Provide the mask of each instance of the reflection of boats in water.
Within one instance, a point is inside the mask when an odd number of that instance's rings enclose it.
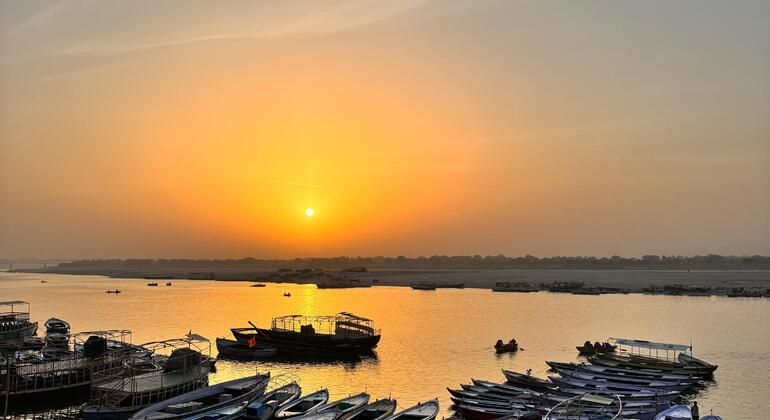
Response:
[[[276,346],[279,354],[306,356],[317,356],[346,357],[371,353],[380,341],[380,330],[374,328],[372,320],[346,312],[342,312],[334,316],[312,316],[292,315],[277,317],[272,320],[271,328],[258,328],[252,324],[252,328],[231,328],[232,332],[237,341],[246,346],[252,337],[258,343]]]
[[[269,373],[264,375],[257,375],[250,377],[233,380],[199,389],[168,399],[145,408],[133,415],[131,419],[140,419],[144,420],[161,419],[167,420],[196,418],[217,419],[234,419],[244,412],[248,404],[262,396],[270,378]]]
[[[81,415],[85,420],[126,418],[140,409],[151,405],[198,389],[208,385],[208,374],[212,369],[214,360],[210,358],[210,341],[193,333],[183,338],[147,343],[140,346],[146,351],[131,354],[120,366],[93,374],[90,402],[81,409]]]
[[[37,331],[38,323],[30,321],[30,303],[23,301],[7,301],[5,302],[0,302],[0,343],[8,340],[21,339],[34,336]]]

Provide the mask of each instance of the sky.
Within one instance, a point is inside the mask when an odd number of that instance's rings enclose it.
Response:
[[[517,255],[770,254],[770,1],[556,1],[494,0],[222,1],[6,0],[0,3],[0,258],[189,258],[494,254]]]

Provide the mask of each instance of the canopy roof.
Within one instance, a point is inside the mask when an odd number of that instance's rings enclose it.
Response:
[[[691,350],[691,346],[687,345],[667,343],[654,342],[643,340],[616,338],[611,337],[608,341],[620,345],[649,349],[659,350],[680,351],[684,351]]]
[[[21,305],[20,304],[30,305],[29,304],[29,303],[25,301],[20,301],[16,300],[18,301],[8,301],[0,302],[0,306]]]

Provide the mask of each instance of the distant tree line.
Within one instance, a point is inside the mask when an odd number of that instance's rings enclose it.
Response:
[[[726,256],[710,254],[706,255],[685,256],[645,255],[640,258],[632,258],[616,256],[608,257],[576,256],[537,257],[528,255],[518,257],[482,255],[453,256],[437,255],[426,257],[415,257],[411,258],[403,256],[391,257],[380,256],[368,257],[350,257],[344,256],[323,258],[259,259],[251,257],[239,259],[112,259],[80,260],[59,264],[59,268],[104,268],[139,269],[171,267],[194,267],[271,268],[306,268],[339,269],[359,266],[384,269],[392,268],[405,269],[443,268],[468,269],[476,268],[493,269],[688,269],[770,269],[770,256]]]

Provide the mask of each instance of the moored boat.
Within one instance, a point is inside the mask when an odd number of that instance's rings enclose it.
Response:
[[[24,339],[35,335],[39,323],[30,321],[30,303],[23,301],[6,301],[0,303],[0,343],[10,340]]]
[[[350,417],[348,420],[383,420],[387,417],[393,414],[397,406],[397,401],[394,399],[387,398],[389,399],[383,399],[367,404],[362,411]]]
[[[375,329],[371,320],[346,312],[341,312],[334,316],[312,316],[292,315],[277,317],[272,320],[271,328],[258,328],[252,324],[252,328],[231,328],[232,332],[237,341],[242,344],[248,344],[249,340],[256,339],[259,343],[276,346],[279,354],[293,355],[301,357],[348,357],[371,353],[379,342],[381,337],[379,329]]]
[[[237,379],[195,390],[157,403],[138,411],[130,418],[143,420],[162,419],[166,420],[177,419],[190,419],[215,417],[219,419],[233,419],[243,412],[248,404],[262,395],[270,378],[269,373],[264,375],[257,375],[250,377]]]
[[[424,402],[423,402],[394,414],[386,418],[386,420],[434,420],[439,411],[439,403],[438,399],[434,399]]]
[[[296,381],[292,381],[284,385],[280,385],[267,392],[261,397],[247,406],[242,418],[250,420],[267,420],[273,417],[273,415],[278,409],[295,400],[301,395],[301,388]],[[277,377],[273,378],[273,382],[283,383],[282,374]]]
[[[277,355],[277,347],[260,343],[255,341],[253,345],[245,344],[247,345],[242,344],[236,340],[229,340],[222,338],[216,338],[216,346],[220,357],[236,358],[241,359],[271,358]]]
[[[70,330],[70,326],[67,322],[57,318],[49,318],[44,324],[46,330],[46,334],[69,334]]]
[[[336,401],[325,404],[317,408],[316,411],[320,413],[326,411],[335,411],[338,415],[336,418],[340,420],[346,420],[364,410],[364,409],[368,403],[370,396],[366,393],[359,393]]]
[[[531,389],[543,391],[547,390],[553,386],[553,384],[547,380],[541,378],[535,377],[528,373],[524,374],[503,369],[503,373],[507,381],[512,384],[516,384]]]
[[[415,283],[410,285],[411,288],[415,290],[420,290],[429,291],[436,290],[437,286],[438,285],[434,282],[430,282],[424,281],[423,282]]]
[[[323,389],[301,397],[283,406],[274,413],[274,417],[277,419],[284,419],[299,416],[315,410],[327,402],[329,397],[328,390]]]

